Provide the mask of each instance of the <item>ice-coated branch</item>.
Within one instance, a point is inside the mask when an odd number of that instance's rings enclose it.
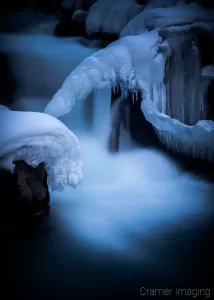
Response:
[[[12,162],[19,160],[23,160],[29,165],[36,168],[41,162],[45,162],[45,168],[48,175],[48,184],[52,190],[62,190],[67,184],[75,188],[81,183],[83,172],[83,165],[79,142],[76,136],[63,124],[58,120],[51,116],[41,113],[12,111],[2,107],[0,107],[0,124],[1,128],[0,145],[0,168],[6,169],[13,172],[15,166]]]
[[[155,30],[141,35],[126,37],[111,44],[106,48],[97,52],[83,61],[68,77],[65,81],[62,87],[54,96],[51,102],[49,102],[45,109],[45,112],[58,117],[67,113],[71,110],[76,101],[84,100],[93,90],[114,88],[119,84],[123,90],[129,89],[133,91],[138,89],[138,81],[146,81],[154,83],[159,83],[163,81],[164,75],[164,68],[167,55],[167,43],[162,41],[157,31]]]

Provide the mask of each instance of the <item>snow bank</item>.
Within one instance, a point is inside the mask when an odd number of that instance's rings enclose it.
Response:
[[[79,9],[75,11],[74,12],[72,16],[72,20],[74,20],[78,22],[84,22],[86,19],[88,15],[88,12],[80,9]]]
[[[120,37],[128,36],[131,35],[135,35],[140,34],[146,31],[147,31],[147,29],[145,25],[145,19],[149,11],[154,8],[164,8],[179,4],[180,3],[184,2],[183,1],[175,0],[151,0],[140,13],[139,13],[132,19],[130,21],[123,29],[121,32]]]
[[[148,30],[151,30],[158,27],[162,28],[171,27],[168,31],[172,31],[179,32],[188,31],[192,28],[201,28],[207,30],[213,30],[214,26],[214,9],[204,9],[200,6],[195,3],[185,4],[181,5],[179,1],[174,0],[170,1],[166,0],[161,1],[155,0],[148,4],[142,12],[140,13],[132,20],[129,23],[123,30],[120,36],[123,37],[129,35],[134,35],[142,33]]]
[[[201,75],[207,77],[214,78],[214,65],[210,65],[205,67],[202,69],[202,71]]]
[[[126,24],[133,18],[142,10],[143,6],[139,5],[133,0],[99,0],[93,4],[90,9],[88,16],[86,20],[86,29],[89,34],[98,32],[102,31],[102,32],[119,34]]]
[[[83,172],[83,165],[79,142],[76,136],[62,123],[58,120],[50,116],[43,113],[11,111],[11,110],[0,108],[0,123],[1,127],[0,144],[0,167],[7,169],[13,172],[14,166],[13,162],[17,160],[23,160],[32,167],[38,166],[41,162],[45,162],[45,166],[48,176],[48,184],[52,190],[62,190],[67,184],[75,188],[81,183]]]
[[[155,83],[159,83],[163,81],[166,56],[161,53],[161,51],[167,51],[167,44],[163,43],[156,30],[155,30],[142,35],[126,37],[111,44],[106,48],[95,53],[91,56],[85,59],[68,77],[65,81],[61,89],[56,93],[51,102],[46,106],[45,111],[47,113],[58,117],[70,112],[76,101],[84,100],[92,91],[97,90],[114,88],[118,85],[120,85],[123,91],[127,89],[134,91],[138,89],[138,81],[147,81]]]
[[[195,23],[199,23],[198,26],[202,22],[214,22],[214,9],[204,9],[200,6],[194,3],[193,4],[177,6],[165,8],[161,8],[153,9],[147,12],[145,19],[145,26],[150,30],[158,27],[162,28],[172,26],[176,26],[191,25]]]

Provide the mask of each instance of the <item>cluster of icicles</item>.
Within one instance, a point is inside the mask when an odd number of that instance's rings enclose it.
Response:
[[[194,4],[149,10],[144,18],[142,34],[126,36],[111,44],[106,48],[97,52],[83,61],[70,75],[65,81],[62,87],[55,95],[50,103],[46,106],[45,112],[57,117],[68,113],[76,101],[86,99],[89,94],[97,89],[106,89],[115,88],[118,84],[124,92],[128,89],[133,92],[142,91],[142,103],[141,107],[147,120],[153,125],[161,141],[174,150],[196,157],[212,160],[214,159],[214,122],[207,120],[207,112],[206,93],[208,86],[213,78],[213,66],[209,66],[201,70],[200,61],[200,54],[193,33],[199,29],[208,32],[214,32],[214,11],[204,9]],[[145,27],[149,28],[145,32]]]

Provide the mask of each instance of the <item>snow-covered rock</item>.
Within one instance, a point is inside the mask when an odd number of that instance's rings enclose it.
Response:
[[[97,0],[91,7],[89,11],[88,15],[86,19],[86,28],[87,32],[92,34],[101,31],[105,33],[119,34],[126,24],[138,14],[144,7],[140,5],[133,0]]]
[[[0,112],[0,125],[1,129],[0,142],[0,167],[13,172],[15,166],[13,162],[19,160],[25,161],[29,166],[36,167],[41,163],[44,162],[48,177],[48,185],[54,190],[62,190],[67,184],[75,188],[81,183],[83,172],[83,162],[78,138],[61,122],[53,117],[43,113],[12,111],[1,107]]]

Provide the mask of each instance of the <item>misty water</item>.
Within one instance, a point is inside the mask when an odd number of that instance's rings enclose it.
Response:
[[[67,187],[63,193],[55,192],[51,193],[52,218],[57,217],[60,228],[70,236],[75,237],[79,244],[93,251],[108,252],[128,259],[135,260],[160,261],[155,254],[162,245],[168,243],[167,237],[184,230],[188,230],[204,222],[210,214],[213,186],[204,180],[182,170],[175,162],[155,148],[139,148],[125,132],[121,141],[121,151],[116,154],[109,154],[107,147],[107,140],[110,130],[111,123],[110,108],[110,92],[101,92],[91,96],[83,103],[77,103],[73,108],[72,112],[60,118],[79,138],[84,159],[84,176],[82,184],[76,190]],[[4,39],[4,50],[10,54],[10,60],[18,80],[21,91],[13,109],[22,110],[42,111],[47,103],[60,86],[65,78],[80,61],[97,49],[87,49],[73,39],[63,39],[57,40],[52,37],[36,36],[11,36]],[[143,136],[145,128],[141,128]],[[19,68],[16,67],[19,62]]]

